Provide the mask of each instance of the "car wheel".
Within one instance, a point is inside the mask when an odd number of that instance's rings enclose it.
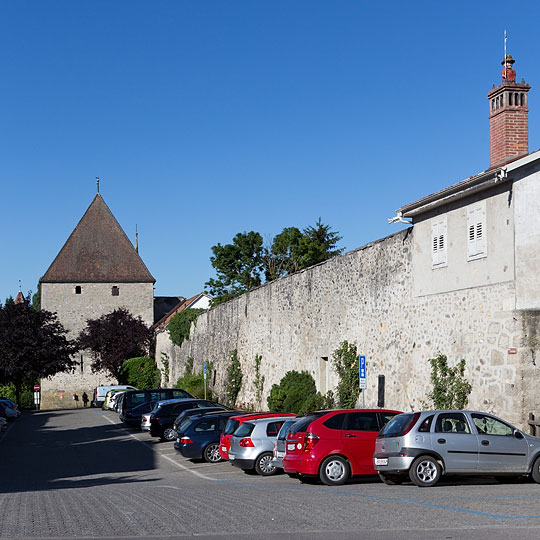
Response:
[[[349,479],[350,475],[350,468],[348,462],[343,458],[339,456],[329,456],[322,462],[320,470],[320,478],[323,483],[327,485],[341,485]]]
[[[259,475],[266,476],[270,476],[275,474],[277,469],[272,463],[273,453],[267,452],[260,455],[257,459],[255,463],[255,470]]]
[[[441,466],[436,459],[430,456],[421,456],[415,460],[410,468],[409,475],[412,482],[419,487],[430,487],[436,484],[440,479],[442,472]]]
[[[537,457],[533,465],[531,474],[532,478],[536,483],[540,483],[540,457]]]
[[[173,427],[169,427],[164,429],[161,438],[164,441],[172,441],[177,438],[177,434]]]
[[[379,472],[379,477],[381,481],[388,485],[399,485],[403,483],[406,479],[406,476],[402,475],[395,475],[384,473]]]
[[[216,463],[221,461],[222,459],[219,453],[219,443],[211,443],[206,446],[203,453],[203,457],[206,462],[212,463]]]

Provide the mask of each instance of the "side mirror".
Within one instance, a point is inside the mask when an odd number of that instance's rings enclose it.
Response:
[[[522,433],[516,429],[515,431],[514,429],[514,437],[517,439],[523,439],[524,437]]]

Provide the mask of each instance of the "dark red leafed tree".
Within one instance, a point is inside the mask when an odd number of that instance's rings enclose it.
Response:
[[[79,348],[91,350],[93,355],[92,367],[93,371],[105,370],[118,380],[122,365],[125,360],[146,355],[151,342],[152,332],[145,324],[140,316],[135,319],[127,309],[120,308],[97,319],[88,320],[86,328],[80,333],[78,340]]]
[[[53,313],[44,310],[38,311],[32,308],[28,298],[23,302],[19,303],[7,302],[4,306],[0,306],[0,383],[14,383],[17,401],[20,406],[21,389],[24,383],[72,369],[76,363],[71,357],[77,350],[77,345],[75,341],[70,341],[65,337],[66,331]]]

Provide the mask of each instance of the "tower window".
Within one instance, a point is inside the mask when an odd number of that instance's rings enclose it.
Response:
[[[112,296],[119,296],[119,287],[115,286],[113,286],[112,289]]]
[[[446,215],[442,219],[432,222],[431,227],[432,257],[432,268],[447,267],[447,224]]]
[[[80,294],[82,293],[82,289],[81,286],[76,286],[75,289],[75,294]]]

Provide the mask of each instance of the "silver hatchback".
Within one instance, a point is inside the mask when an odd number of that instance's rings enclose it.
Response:
[[[395,416],[381,431],[377,437],[374,456],[374,465],[381,479],[388,484],[400,484],[408,478],[419,487],[435,486],[443,474],[454,474],[494,476],[502,481],[512,478],[531,475],[535,482],[540,483],[540,439],[529,435],[493,415],[482,412],[456,411],[430,411],[405,413]]]
[[[290,416],[285,417],[274,417],[255,419],[242,423],[233,434],[228,455],[229,460],[232,465],[247,471],[255,470],[258,474],[265,476],[270,476],[276,473],[276,468],[272,462],[274,445],[281,427],[285,421],[290,420]]]

